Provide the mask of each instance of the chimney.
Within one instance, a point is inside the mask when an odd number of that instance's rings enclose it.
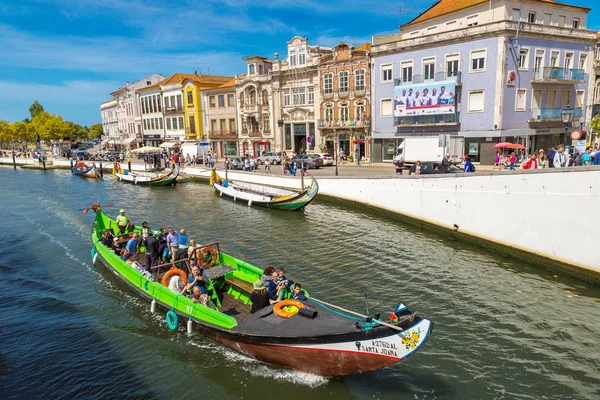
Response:
[[[274,60],[277,61],[278,61],[279,55],[278,53],[274,53]]]

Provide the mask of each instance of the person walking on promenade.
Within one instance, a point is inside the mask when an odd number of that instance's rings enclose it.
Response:
[[[502,159],[501,152],[499,151],[497,151],[494,161],[494,165],[493,169],[494,169],[498,168],[499,170],[501,169],[501,165]]]
[[[548,165],[545,153],[543,149],[540,149],[538,153],[537,159],[539,167],[540,168],[548,168]]]
[[[592,148],[591,146],[588,146],[582,156],[582,166],[591,166],[592,164],[592,160],[591,156]]]
[[[553,160],[553,164],[554,168],[562,168],[567,167],[569,162],[569,158],[567,154],[565,154],[565,147],[562,143],[558,146],[558,150],[555,155]]]
[[[595,153],[593,157],[593,165],[600,165],[600,149],[598,148],[598,144],[596,144],[594,149]]]
[[[464,171],[466,173],[470,173],[474,172],[473,169],[473,165],[469,156],[465,156]]]
[[[509,169],[511,170],[515,170],[516,156],[514,152],[515,151],[512,151],[509,160]]]
[[[521,163],[521,169],[525,170],[532,169],[536,169],[540,168],[538,161],[538,159],[535,153],[534,154],[533,152],[528,160]]]
[[[271,164],[268,158],[266,159],[265,160],[265,173],[267,174],[271,174]]]

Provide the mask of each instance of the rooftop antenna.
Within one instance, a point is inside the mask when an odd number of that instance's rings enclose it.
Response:
[[[399,15],[399,28],[402,24],[402,12],[407,12],[412,11],[412,8],[402,8],[402,6],[400,6],[400,7],[394,10],[395,13],[396,11]]]
[[[205,63],[196,62],[195,65],[196,65],[196,69],[195,73],[197,74],[199,70],[200,71],[200,75],[201,73],[202,75],[200,65],[207,64]]]

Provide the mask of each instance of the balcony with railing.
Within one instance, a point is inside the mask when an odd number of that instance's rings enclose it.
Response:
[[[333,90],[329,91],[324,91],[323,90],[322,95],[325,100],[329,100],[333,99],[334,95]]]
[[[258,103],[251,104],[245,103],[243,107],[244,114],[245,113],[257,113],[261,112],[260,109],[260,104]]]
[[[183,114],[183,107],[176,107],[170,106],[168,107],[164,107],[163,112],[165,116],[168,115],[179,114]]]
[[[573,83],[581,83],[585,81],[585,73],[583,69],[570,69],[554,67],[544,67],[535,69],[532,81],[534,83],[564,83],[568,84]]]
[[[210,131],[209,132],[209,138],[212,140],[237,140],[237,131],[223,130],[212,130]]]
[[[251,137],[260,137],[261,135],[261,133],[259,129],[252,129],[251,131],[250,129],[248,136]]]
[[[195,130],[191,130],[188,128],[186,128],[185,131],[185,136],[188,138],[196,138],[197,134]]]
[[[393,121],[394,126],[400,127],[419,126],[434,126],[453,125],[457,125],[460,123],[459,114],[461,114],[457,112],[450,114],[424,115],[411,116],[395,117],[394,116]]]
[[[366,94],[366,90],[364,86],[363,87],[359,89],[357,88],[354,89],[354,93],[355,97],[364,97]]]
[[[370,125],[370,118],[363,118],[361,119],[349,119],[345,120],[339,119],[329,120],[321,119],[317,121],[317,127],[320,129],[352,129],[365,128]]]
[[[407,86],[415,84],[419,84],[423,83],[444,81],[448,80],[455,81],[457,85],[462,84],[462,71],[447,71],[445,72],[440,72],[432,74],[422,74],[407,76],[402,78],[398,78],[394,79],[395,86]]]
[[[562,122],[561,113],[563,110],[563,108],[535,108],[531,110],[531,117],[529,121],[531,123],[539,122],[558,121]],[[574,119],[578,119],[582,117],[582,108],[574,108],[573,111],[574,112],[573,117]]]

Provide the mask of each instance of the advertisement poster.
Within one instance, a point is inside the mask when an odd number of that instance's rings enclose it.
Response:
[[[456,110],[455,103],[455,81],[439,81],[419,84],[395,86],[394,91],[394,117],[426,115],[454,114]]]
[[[508,70],[507,85],[508,86],[514,86],[516,81],[516,71],[514,70]]]
[[[469,147],[468,154],[472,156],[476,156],[480,153],[478,151],[479,149],[479,144],[477,143],[469,143]]]

